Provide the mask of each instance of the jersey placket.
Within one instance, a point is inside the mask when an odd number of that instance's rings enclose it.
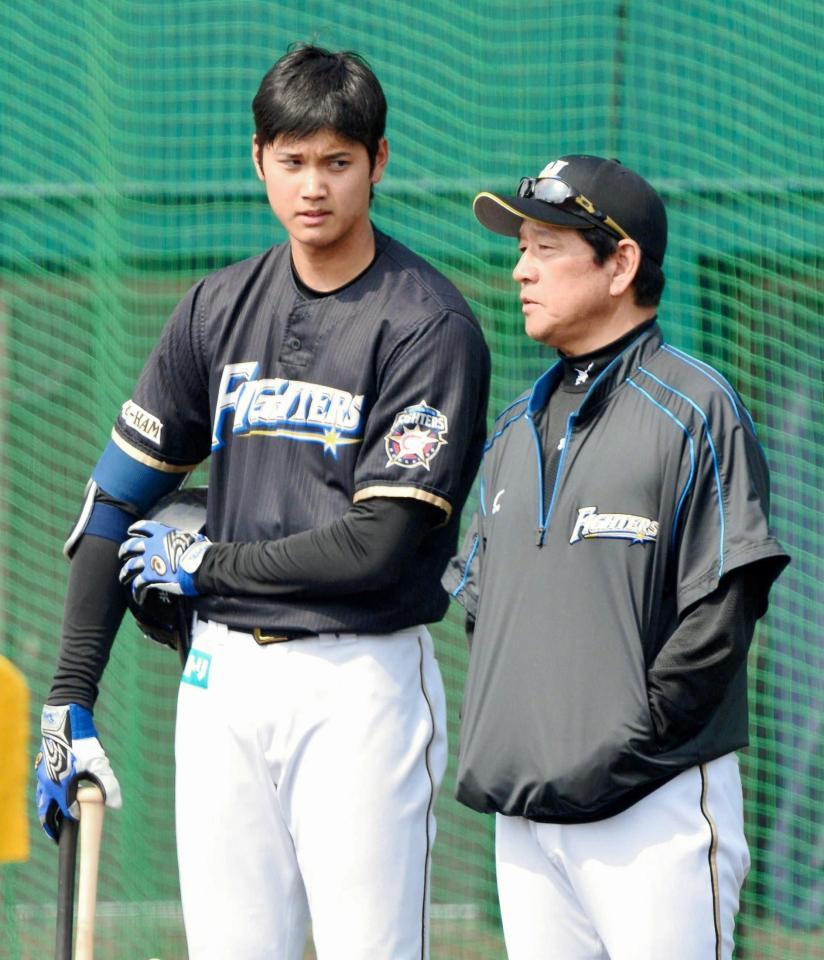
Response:
[[[313,347],[316,336],[315,324],[316,320],[308,303],[299,301],[293,307],[284,326],[282,341],[278,360],[279,364],[290,367],[307,368],[313,359]]]

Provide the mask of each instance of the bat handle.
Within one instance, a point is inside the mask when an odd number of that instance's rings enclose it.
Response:
[[[104,812],[104,798],[98,786],[85,785],[78,788],[77,797],[80,808],[80,864],[78,880],[78,900],[75,960],[93,960],[95,920],[99,858]]]
[[[61,822],[59,837],[57,913],[55,960],[72,960],[73,922],[75,883],[75,873],[78,831],[78,821],[66,818]]]

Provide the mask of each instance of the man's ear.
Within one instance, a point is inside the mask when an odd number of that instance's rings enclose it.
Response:
[[[615,296],[622,296],[633,282],[640,266],[642,254],[639,246],[636,241],[629,239],[621,239],[612,258],[613,275],[610,286],[610,293]]]
[[[255,170],[258,177],[261,181],[265,180],[262,164],[263,147],[259,143],[256,133],[252,138],[252,159]]]
[[[371,171],[370,180],[373,185],[380,181],[388,161],[389,148],[387,139],[385,137],[380,140],[374,163]]]

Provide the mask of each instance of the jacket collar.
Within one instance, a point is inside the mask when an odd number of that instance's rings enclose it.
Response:
[[[598,375],[582,398],[577,417],[583,419],[631,376],[637,368],[661,347],[663,338],[659,325],[655,322],[627,344]],[[563,377],[563,361],[559,360],[536,381],[531,390],[527,407],[527,416],[532,416],[545,407],[552,393]]]

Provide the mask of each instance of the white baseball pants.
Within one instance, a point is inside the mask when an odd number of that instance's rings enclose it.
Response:
[[[496,817],[496,859],[500,902],[508,960],[729,960],[733,952],[733,930],[740,892],[750,861],[743,829],[742,793],[737,757],[732,753],[698,767],[687,770],[620,814],[595,823],[565,825],[538,823],[517,817]]]
[[[436,831],[432,806],[447,762],[444,689],[429,633],[423,627],[389,635],[326,635],[260,647],[250,634],[228,630],[223,624],[197,623],[192,648],[180,684],[176,737],[176,823],[181,892],[190,960],[301,960],[310,920],[318,960],[425,960],[428,956],[429,856]]]

